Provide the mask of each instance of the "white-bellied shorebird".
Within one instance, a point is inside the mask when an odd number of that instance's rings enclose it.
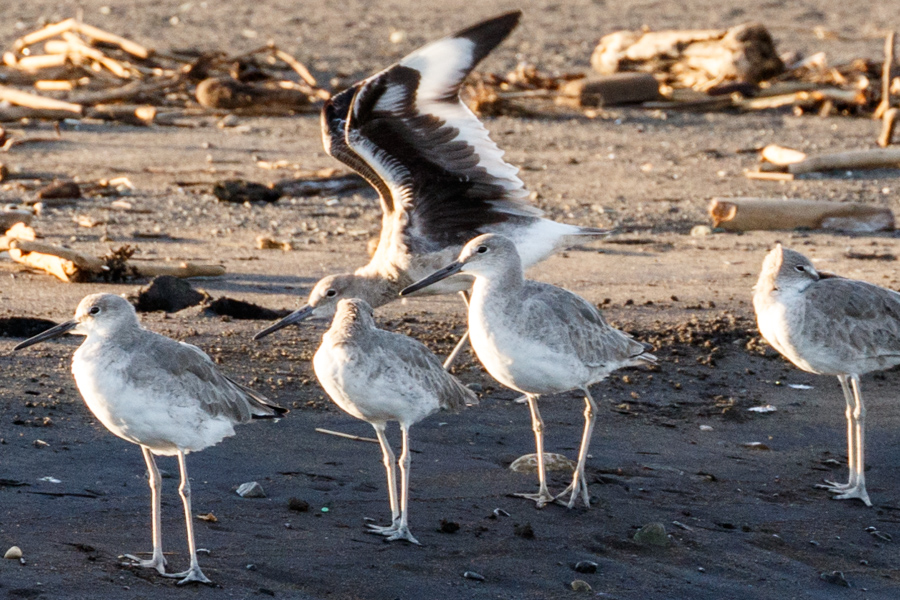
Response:
[[[467,404],[477,403],[477,396],[443,369],[439,360],[422,344],[408,337],[376,328],[370,307],[364,300],[343,298],[338,304],[333,321],[313,359],[314,370],[320,383],[335,403],[350,415],[370,423],[375,430],[382,449],[384,465],[386,469],[392,521],[389,527],[369,526],[372,531],[387,536],[388,541],[403,539],[418,544],[408,528],[408,495],[410,462],[409,427],[441,409],[458,410]],[[400,500],[398,506],[395,458],[385,434],[387,421],[398,421],[402,432],[402,450],[399,461],[401,477]]]
[[[359,298],[376,308],[397,299],[399,291],[454,259],[468,239],[487,232],[501,233],[513,240],[526,268],[548,257],[559,248],[572,244],[576,237],[607,235],[608,231],[559,223],[542,217],[542,212],[527,202],[528,193],[518,175],[518,169],[507,163],[481,122],[458,97],[462,82],[475,66],[512,31],[522,14],[517,10],[483,22],[420,48],[394,65],[334,96],[323,109],[322,128],[326,151],[361,174],[379,193],[383,215],[379,244],[370,262],[352,273],[327,276],[315,285],[305,306],[255,336],[255,340],[311,316],[331,317],[340,298]],[[464,292],[470,288],[471,278],[462,276],[431,287],[426,294]],[[449,366],[465,341],[465,335],[444,365]]]
[[[540,486],[538,494],[516,494],[535,501],[539,508],[554,500],[547,487],[544,468],[543,423],[537,405],[538,396],[580,389],[585,395],[585,425],[576,469],[571,484],[559,496],[571,492],[567,507],[572,508],[579,493],[588,507],[589,497],[584,468],[597,409],[588,387],[606,377],[613,371],[623,367],[656,362],[656,357],[646,351],[650,348],[609,325],[596,307],[577,295],[556,286],[524,279],[522,262],[512,241],[500,235],[486,234],[473,239],[464,247],[456,261],[401,292],[406,295],[458,273],[467,273],[474,276],[468,321],[472,347],[485,369],[502,384],[525,394],[530,408],[536,443]]]
[[[185,454],[209,447],[234,434],[234,425],[256,418],[275,418],[288,411],[271,404],[262,396],[222,375],[209,357],[198,348],[154,333],[141,326],[134,309],[124,298],[110,294],[93,294],[81,300],[73,320],[64,322],[17,345],[17,350],[72,332],[87,337],[73,355],[72,370],[78,388],[90,410],[107,429],[117,436],[140,446],[148,469],[152,510],[152,557],[147,560],[125,555],[136,566],[153,568],[166,577],[180,578],[179,585],[191,582],[211,583],[198,566],[192,520],[190,482],[186,471]],[[181,475],[179,491],[183,502],[190,556],[190,569],[182,573],[166,573],[161,538],[161,481],[153,455],[177,456]]]
[[[765,258],[754,292],[753,301],[760,333],[769,344],[800,369],[813,373],[838,376],[846,403],[849,478],[846,484],[828,481],[818,486],[836,494],[835,499],[858,499],[871,506],[865,483],[864,443],[865,439],[865,411],[860,384],[860,376],[869,372],[884,370],[900,364],[900,294],[862,281],[848,279],[817,271],[809,259],[778,244]]]

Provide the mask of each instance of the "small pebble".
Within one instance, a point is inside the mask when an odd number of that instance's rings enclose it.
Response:
[[[299,499],[295,497],[290,497],[288,505],[289,510],[300,512],[308,512],[310,508],[309,503],[303,500]]]
[[[577,592],[592,592],[591,586],[586,582],[582,580],[573,580],[570,585],[572,589]]]
[[[820,579],[828,583],[844,587],[851,587],[849,582],[845,578],[843,573],[839,571],[834,571],[830,573],[824,572],[820,574]]]
[[[17,546],[13,546],[8,549],[4,555],[4,559],[17,560],[22,559],[23,555],[22,550]]]
[[[665,527],[662,523],[657,522],[653,522],[642,527],[633,537],[634,541],[644,545],[649,545],[663,547],[669,546],[670,541],[666,532]]]
[[[693,237],[701,237],[708,236],[712,234],[712,228],[706,225],[698,225],[691,228],[690,235]]]
[[[238,495],[244,498],[265,498],[266,495],[262,487],[259,483],[254,481],[241,484],[236,491]]]
[[[472,571],[466,571],[463,575],[464,578],[482,582],[485,581],[485,577],[476,572]]]
[[[458,523],[445,519],[441,519],[440,524],[438,531],[442,533],[450,534],[455,533],[460,529],[460,525]]]
[[[580,561],[574,565],[574,570],[577,572],[587,574],[591,574],[596,572],[598,567],[598,563],[591,561]]]

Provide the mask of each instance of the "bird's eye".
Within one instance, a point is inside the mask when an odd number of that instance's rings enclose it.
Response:
[[[794,268],[799,272],[806,272],[806,269],[804,265],[798,265]]]
[[[479,246],[476,250],[477,253],[483,254],[487,252],[488,252],[488,247],[483,245],[481,246]]]
[[[99,306],[94,306],[89,309],[89,314],[94,315],[96,315],[100,313],[101,310]]]
[[[337,295],[337,291],[334,289],[329,289],[326,293],[326,297],[327,297],[331,298],[336,296]]]

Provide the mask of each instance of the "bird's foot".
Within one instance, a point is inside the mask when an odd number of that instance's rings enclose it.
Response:
[[[824,483],[814,486],[818,489],[824,489],[834,493],[841,493],[846,492],[854,488],[855,486],[849,482],[843,484],[828,480],[824,480],[823,479]]]
[[[548,504],[554,502],[555,498],[547,490],[536,493],[517,493],[511,494],[512,496],[531,500],[535,502],[536,508],[540,509],[544,508]]]
[[[421,545],[413,535],[410,532],[407,526],[403,526],[397,528],[395,532],[389,535],[385,539],[385,541],[388,542],[400,540],[404,540],[417,545]]]
[[[134,555],[128,554],[122,555],[119,559],[125,559],[131,562],[122,563],[125,564],[123,565],[144,568],[152,568],[158,571],[161,575],[165,575],[165,569],[167,562],[161,553],[155,555],[150,559],[141,559]]]
[[[864,487],[858,486],[854,488],[833,497],[834,500],[857,499],[862,501],[867,507],[871,507],[872,505],[866,490]]]
[[[180,586],[190,583],[195,583],[212,584],[212,581],[206,577],[198,566],[195,566],[187,571],[179,573],[163,573],[162,576],[169,578],[182,578],[176,584]]]
[[[369,533],[386,536],[390,536],[397,532],[400,528],[399,523],[395,522],[390,526],[379,526],[369,523],[366,524],[367,529],[367,533]]]
[[[586,508],[590,508],[590,497],[586,485],[582,479],[578,484],[578,489],[575,489],[574,482],[570,483],[568,487],[554,498],[554,502],[558,504],[567,506],[570,509],[574,508],[579,492]],[[568,502],[566,502],[562,499],[566,494],[570,494]]]

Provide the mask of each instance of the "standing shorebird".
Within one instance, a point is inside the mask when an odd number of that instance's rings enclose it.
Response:
[[[516,494],[535,501],[539,509],[556,498],[548,492],[544,470],[543,423],[537,405],[538,396],[580,389],[585,395],[585,425],[576,469],[571,483],[559,496],[571,492],[567,506],[572,509],[579,492],[586,506],[590,506],[584,466],[598,409],[587,387],[604,379],[613,371],[623,367],[656,362],[656,357],[648,353],[649,347],[607,324],[597,308],[579,296],[556,286],[524,279],[522,262],[512,241],[500,235],[486,234],[471,240],[462,250],[457,261],[402,291],[400,295],[406,295],[457,273],[469,273],[475,277],[469,309],[468,323],[473,349],[486,370],[502,384],[525,394],[529,405],[536,442],[540,486],[538,494]]]
[[[864,282],[818,272],[808,258],[779,244],[766,256],[754,293],[753,301],[760,333],[767,342],[800,369],[813,373],[838,376],[846,402],[849,479],[846,484],[826,480],[820,487],[836,494],[835,499],[859,499],[871,507],[865,484],[864,442],[865,438],[865,411],[860,384],[860,376],[869,372],[884,370],[900,364],[900,293]]]
[[[313,359],[314,370],[320,383],[335,403],[350,415],[370,423],[375,430],[382,449],[393,522],[388,528],[369,525],[372,532],[386,536],[388,541],[403,539],[418,544],[408,528],[408,498],[410,455],[408,434],[410,426],[441,409],[460,410],[464,405],[477,403],[477,396],[444,370],[439,360],[422,344],[408,337],[376,328],[372,309],[364,300],[344,299],[338,303],[333,321]],[[402,450],[399,461],[401,484],[399,509],[394,455],[386,438],[385,429],[388,421],[398,421],[402,432]]]
[[[148,471],[152,510],[152,556],[148,561],[125,555],[136,566],[153,568],[166,577],[181,578],[179,585],[191,582],[211,583],[198,566],[192,521],[190,483],[186,472],[185,454],[209,447],[234,434],[234,425],[258,418],[275,418],[287,413],[285,409],[269,404],[264,397],[222,375],[208,356],[195,346],[176,341],[144,329],[140,324],[133,307],[123,298],[108,293],[86,296],[79,304],[74,319],[60,324],[17,345],[15,351],[71,332],[87,336],[73,356],[72,371],[78,388],[90,410],[110,432],[141,447]],[[154,455],[177,456],[181,475],[179,491],[183,503],[190,555],[190,569],[180,574],[166,573],[161,538],[160,499],[161,481]]]
[[[325,276],[312,290],[305,306],[257,335],[256,339],[311,316],[330,317],[340,298],[359,298],[376,308],[397,299],[400,290],[456,258],[465,242],[481,233],[500,232],[514,241],[526,269],[582,236],[606,236],[609,231],[563,224],[542,217],[542,212],[527,202],[528,193],[515,168],[503,160],[503,153],[490,138],[487,129],[459,98],[460,85],[473,68],[513,30],[522,14],[518,11],[493,18],[420,48],[396,64],[334,96],[322,109],[323,142],[328,153],[360,173],[379,193],[383,215],[379,244],[370,262],[353,273]],[[464,293],[471,287],[471,277],[458,277],[429,288],[428,294]],[[444,365],[449,366],[465,341],[465,335]]]

